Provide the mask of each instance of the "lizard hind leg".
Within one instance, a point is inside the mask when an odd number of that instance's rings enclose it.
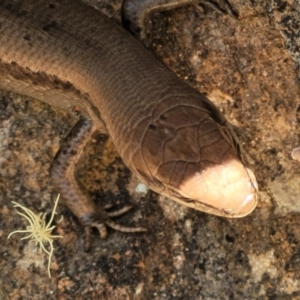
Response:
[[[147,25],[149,22],[149,17],[152,13],[161,11],[170,10],[174,8],[183,6],[188,5],[193,5],[198,9],[200,4],[202,4],[209,7],[222,14],[227,14],[235,18],[238,18],[238,14],[234,11],[230,4],[227,0],[221,0],[222,4],[222,7],[212,0],[124,0],[121,9],[123,26],[136,37],[142,41],[148,47],[147,42],[146,42],[150,35]]]

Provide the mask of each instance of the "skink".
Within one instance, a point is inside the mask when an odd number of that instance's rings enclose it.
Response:
[[[61,109],[78,112],[80,119],[55,158],[51,172],[53,180],[69,207],[87,229],[95,225],[105,237],[105,224],[118,229],[103,209],[96,207],[85,191],[78,186],[74,172],[75,165],[92,133],[96,130],[109,133],[123,161],[138,178],[156,192],[187,206],[216,215],[228,217],[242,217],[252,212],[257,203],[257,184],[253,172],[242,163],[235,136],[225,118],[207,98],[181,80],[166,67],[136,39],[119,25],[95,10],[76,0],[37,0],[17,1],[0,0],[0,87],[41,100]]]

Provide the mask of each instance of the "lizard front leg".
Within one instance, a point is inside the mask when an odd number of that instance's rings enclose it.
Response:
[[[107,235],[106,225],[116,230],[124,232],[142,232],[147,230],[141,227],[125,227],[117,224],[110,218],[122,215],[132,208],[129,205],[118,211],[108,212],[105,210],[111,207],[97,207],[91,197],[84,188],[81,183],[76,177],[75,167],[82,154],[84,149],[90,138],[96,129],[91,120],[90,120],[82,116],[75,125],[64,141],[60,149],[56,155],[52,164],[51,171],[51,176],[54,184],[60,193],[66,204],[73,213],[79,220],[85,229],[85,248],[87,251],[90,247],[90,237],[91,227],[96,227],[100,234],[101,238],[105,238]]]

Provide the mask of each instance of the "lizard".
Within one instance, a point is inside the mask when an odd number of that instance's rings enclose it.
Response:
[[[232,218],[242,217],[252,212],[257,205],[258,189],[254,173],[244,162],[238,141],[229,123],[216,106],[205,96],[180,79],[137,39],[114,21],[78,0],[37,0],[17,1],[0,0],[0,87],[41,100],[58,108],[74,112],[78,117],[78,121],[65,140],[53,161],[50,173],[54,184],[69,208],[85,228],[86,241],[90,240],[90,229],[95,226],[103,239],[107,234],[106,226],[125,232],[141,232],[147,229],[140,227],[131,228],[118,225],[110,218],[128,211],[130,206],[109,214],[103,207],[97,207],[76,176],[75,167],[91,135],[96,131],[109,134],[125,164],[137,178],[156,192],[186,206],[215,215]],[[143,39],[146,34],[143,23],[149,13],[162,9],[170,9],[182,5],[197,3],[192,0],[124,0],[122,7],[123,26],[133,31]],[[227,11],[232,12],[227,4]]]

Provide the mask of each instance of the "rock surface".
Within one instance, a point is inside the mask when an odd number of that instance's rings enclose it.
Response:
[[[154,15],[152,19],[150,43],[153,50],[173,71],[216,103],[234,126],[244,148],[253,162],[253,169],[258,179],[260,200],[257,209],[245,218],[231,220],[204,214],[181,206],[150,191],[145,194],[136,189],[139,183],[124,166],[108,137],[97,133],[87,148],[85,160],[79,165],[80,179],[99,204],[113,202],[117,208],[131,202],[136,208],[118,221],[124,224],[137,224],[150,228],[147,234],[127,234],[110,231],[107,240],[100,240],[95,231],[92,250],[88,253],[83,252],[83,229],[63,203],[59,203],[57,221],[62,214],[64,219],[57,224],[56,233],[64,237],[54,242],[55,250],[51,265],[52,278],[47,276],[47,256],[37,250],[34,244],[19,240],[20,236],[14,235],[7,241],[7,236],[11,231],[26,227],[26,223],[13,207],[11,201],[16,201],[36,212],[51,212],[56,195],[49,177],[49,167],[61,141],[75,122],[66,112],[56,111],[45,104],[26,97],[2,91],[0,105],[0,236],[2,246],[0,250],[0,299],[163,299],[259,299],[300,299],[300,164],[291,157],[292,150],[300,146],[300,95],[299,91],[300,67],[300,5],[294,1],[230,0],[231,4],[240,16],[239,21],[206,8],[205,13],[190,6]],[[89,0],[101,11],[119,21],[120,0]]]

